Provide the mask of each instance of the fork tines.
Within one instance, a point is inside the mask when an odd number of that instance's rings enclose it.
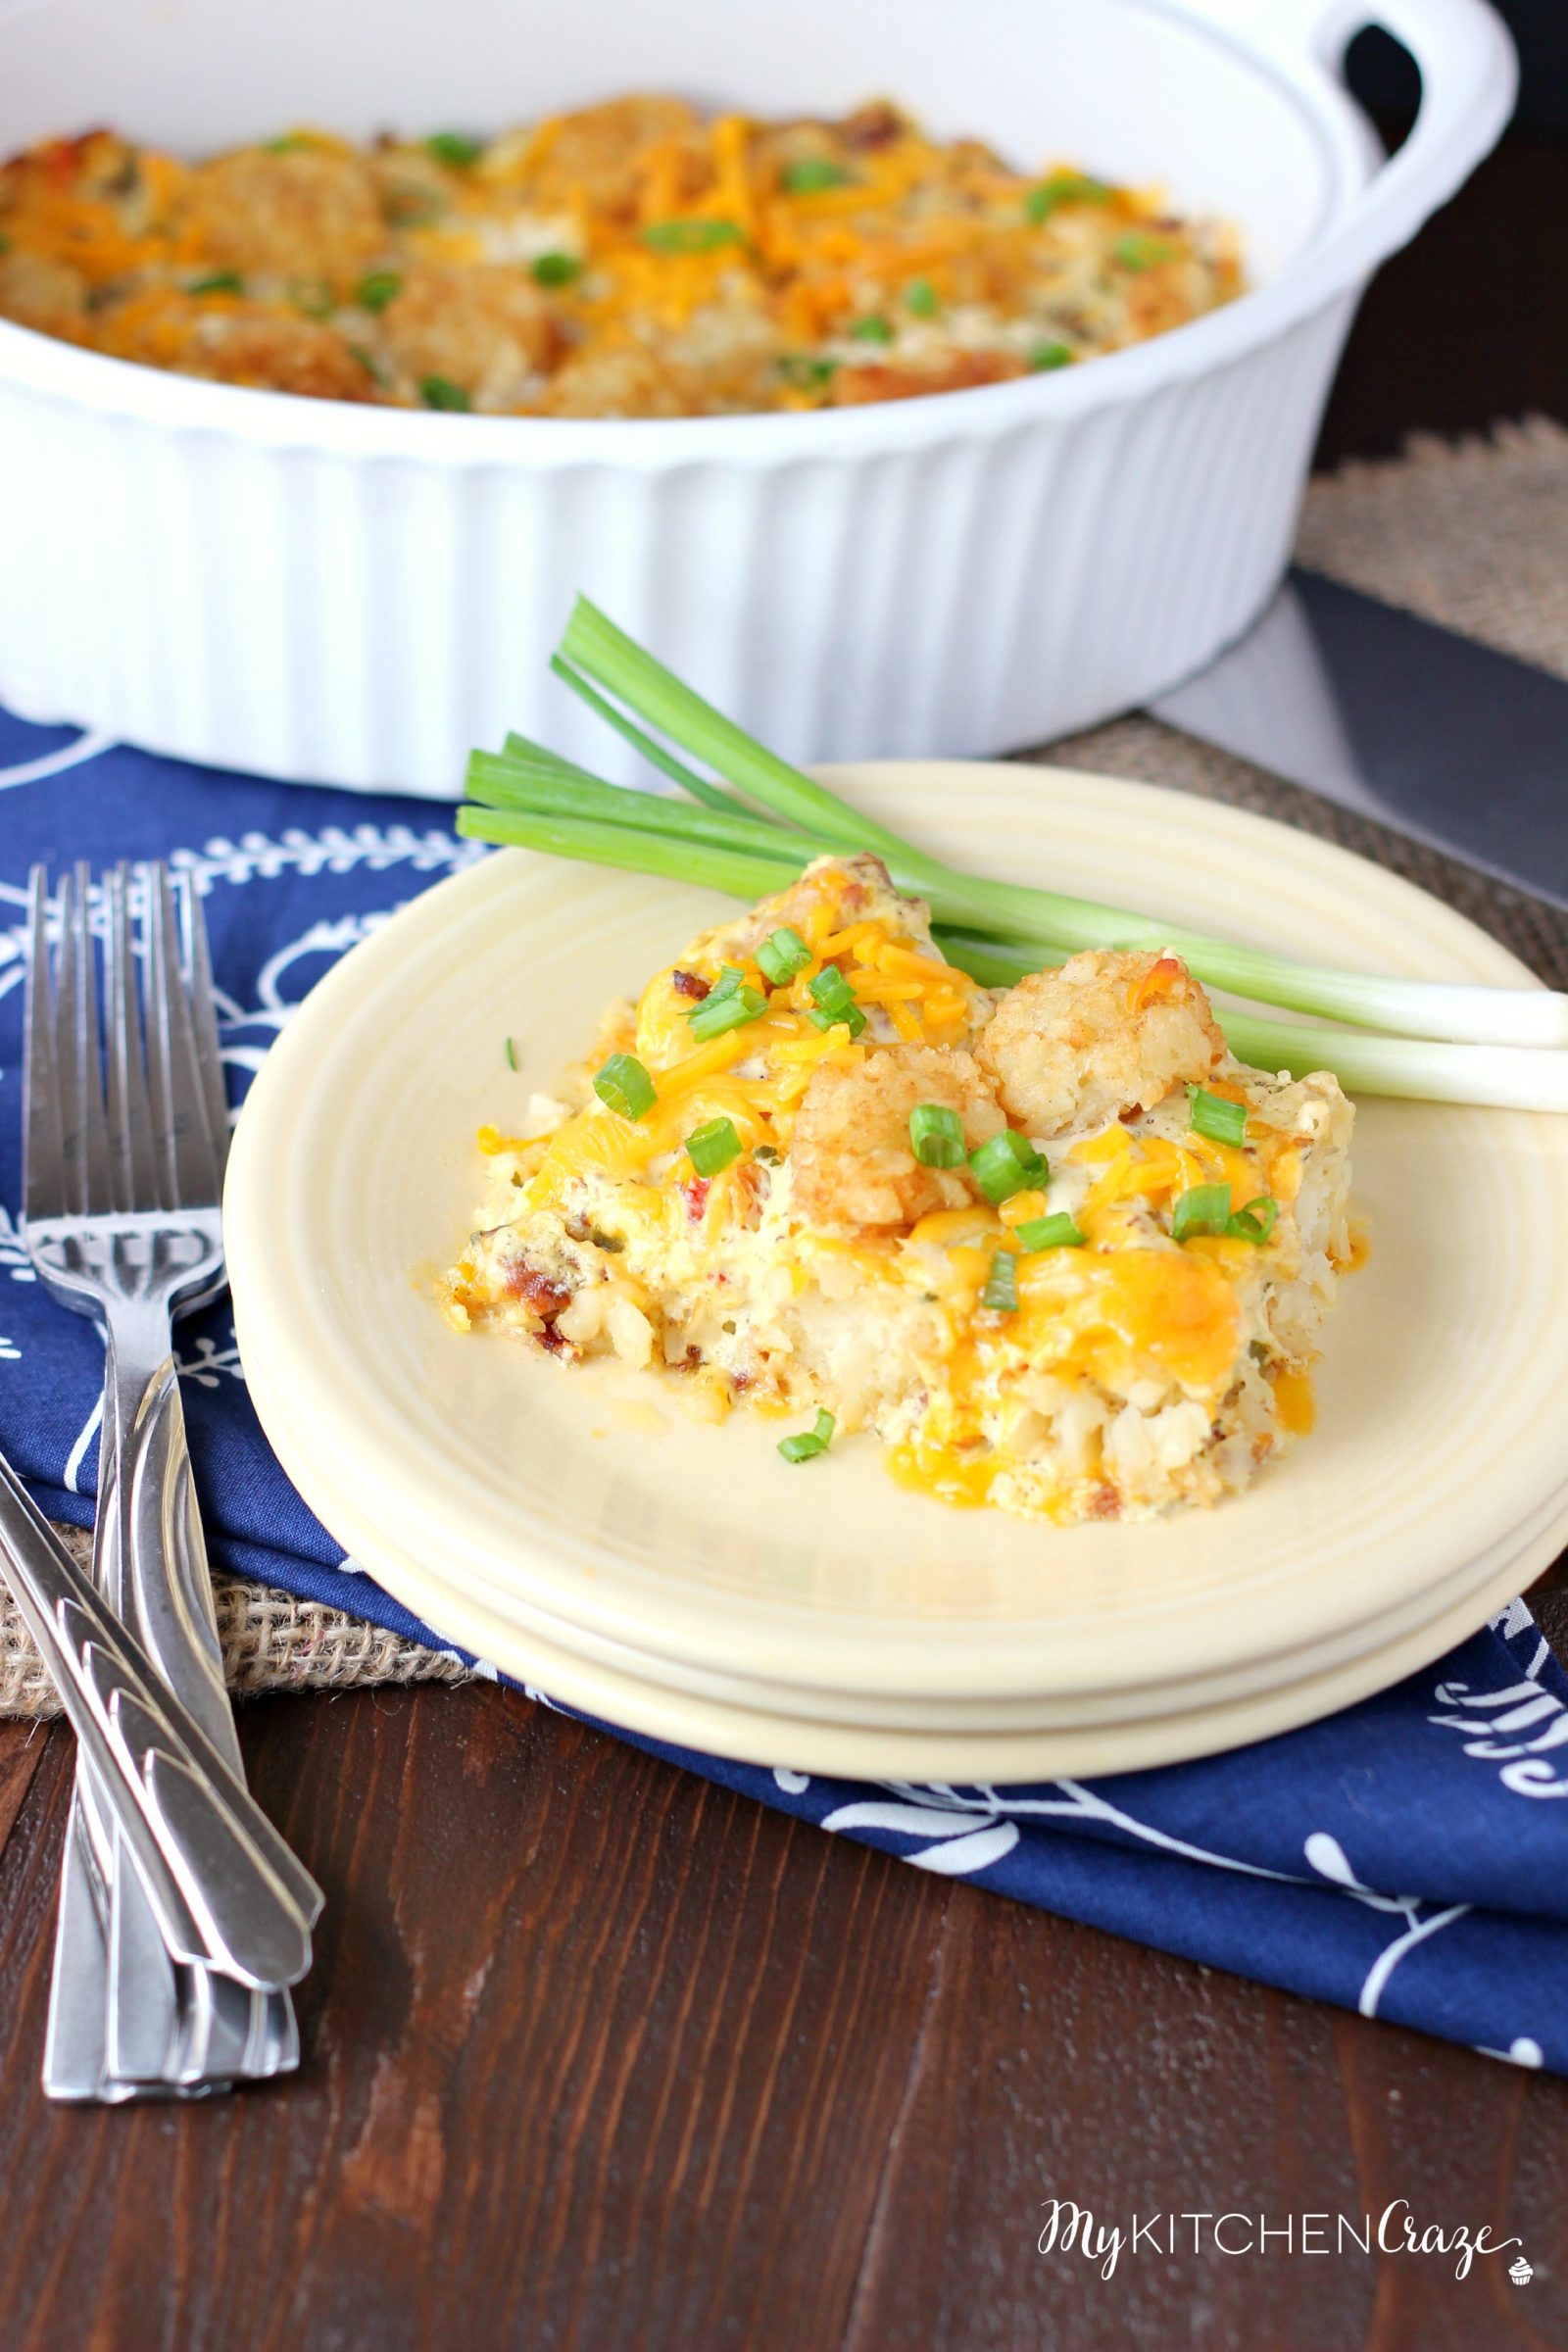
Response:
[[[174,879],[162,861],[138,869],[138,890],[122,862],[97,891],[105,949],[104,1023],[100,1024],[91,877],[82,862],[59,884],[59,948],[51,990],[47,950],[48,899],[43,866],[31,872],[24,1155],[24,1215],[32,1219],[210,1205],[219,1200],[229,1134],[209,952],[200,898],[187,874]],[[145,936],[140,1009],[136,988],[133,899],[140,899]]]

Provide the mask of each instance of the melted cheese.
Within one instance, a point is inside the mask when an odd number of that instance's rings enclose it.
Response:
[[[1130,1249],[1105,1255],[1076,1250],[1058,1250],[1019,1260],[1020,1308],[1011,1337],[1014,1344],[1038,1363],[1094,1379],[1106,1388],[1120,1393],[1154,1365],[1189,1394],[1201,1397],[1214,1397],[1232,1379],[1243,1334],[1242,1314],[1233,1285],[1218,1266],[1188,1249]]]

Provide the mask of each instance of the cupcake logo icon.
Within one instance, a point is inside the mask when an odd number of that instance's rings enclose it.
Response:
[[[1533,2276],[1533,2268],[1521,2254],[1510,2267],[1508,2275],[1514,2285],[1521,2287],[1528,2283]]]

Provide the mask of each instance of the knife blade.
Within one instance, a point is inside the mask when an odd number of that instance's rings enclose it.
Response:
[[[1259,622],[1213,664],[1149,706],[1157,718],[1438,850],[1529,894],[1568,910],[1568,681],[1304,568],[1293,567]]]

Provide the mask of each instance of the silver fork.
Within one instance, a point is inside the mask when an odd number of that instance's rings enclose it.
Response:
[[[100,1589],[222,1757],[244,1777],[222,1673],[205,1547],[191,1478],[171,1338],[171,1317],[209,1301],[223,1286],[220,1200],[228,1131],[205,928],[193,891],[184,891],[190,977],[181,968],[173,888],[162,864],[145,870],[145,1024],[138,1014],[127,876],[123,865],[109,876],[104,1101],[89,873],[81,864],[61,887],[60,953],[50,1004],[43,869],[33,872],[25,1088],[24,1234],[36,1273],[60,1302],[102,1323],[107,1347],[93,1571]],[[90,1766],[79,1762],[68,1837],[44,2074],[48,2095],[73,2100],[203,2092],[296,2066],[299,2038],[288,1993],[255,1993],[219,1973],[170,1960],[142,1886],[107,1822]]]

